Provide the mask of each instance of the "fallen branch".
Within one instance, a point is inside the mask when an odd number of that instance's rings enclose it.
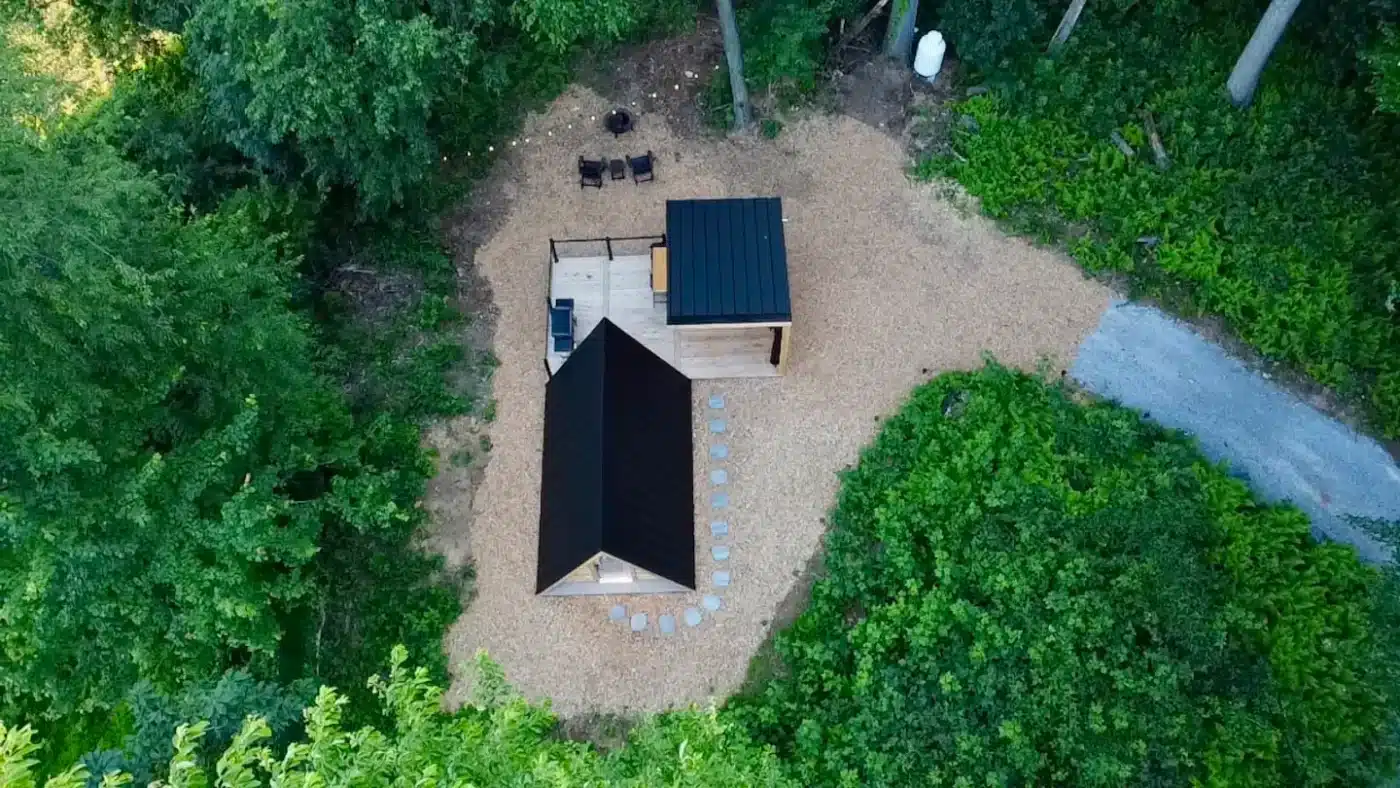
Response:
[[[1056,52],[1067,42],[1075,27],[1084,8],[1086,0],[1072,0],[1053,36],[1048,46],[1048,51],[1052,54]]]
[[[1167,170],[1171,165],[1170,159],[1156,128],[1152,114],[1148,111],[1143,111],[1144,127],[1147,133],[1157,167],[1162,170]]]
[[[1116,129],[1110,133],[1110,141],[1128,158],[1135,158],[1136,152],[1121,134]]]
[[[883,8],[888,4],[889,0],[879,0],[860,20],[841,36],[836,45],[832,50],[834,52],[838,51],[846,46],[848,42],[863,32]]]

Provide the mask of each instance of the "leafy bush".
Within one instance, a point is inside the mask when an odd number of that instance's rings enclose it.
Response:
[[[816,90],[830,39],[831,27],[838,18],[851,16],[862,9],[861,4],[850,0],[754,0],[738,4],[736,13],[743,51],[745,84],[749,87],[752,100],[759,102],[762,110],[767,99],[779,105],[797,104],[809,99]],[[732,97],[727,66],[711,75],[706,91],[701,99],[707,120],[716,127],[727,128],[732,122]]]
[[[1367,55],[1368,61],[1377,74],[1376,91],[1380,108],[1390,112],[1400,112],[1400,28],[1390,27],[1385,32],[1381,40]]]
[[[335,786],[433,784],[496,786],[597,786],[601,788],[649,788],[660,785],[765,788],[790,788],[771,752],[755,746],[712,713],[676,712],[653,719],[633,730],[627,747],[603,756],[585,745],[551,737],[556,721],[547,708],[530,704],[507,688],[500,668],[479,657],[475,699],[455,715],[442,713],[442,692],[432,685],[426,670],[405,670],[406,652],[397,648],[387,678],[375,677],[369,682],[391,724],[381,728],[349,729],[343,725],[343,697],[324,687],[306,712],[305,738],[284,749],[272,747],[272,728],[263,717],[250,717],[227,746],[200,754],[211,727],[205,723],[183,724],[175,731],[166,779],[170,785],[206,785],[210,779],[209,763],[216,759],[219,786],[308,785]],[[0,772],[9,787],[33,788],[32,730],[0,726]],[[48,783],[47,788],[78,788],[90,775],[84,765],[77,765]]]
[[[779,674],[730,708],[760,739],[775,745],[803,785],[858,786],[1067,784],[1080,785],[1172,784],[1289,785],[1366,784],[1395,763],[1397,646],[1372,632],[1379,577],[1346,547],[1313,543],[1306,518],[1293,508],[1260,506],[1243,485],[1204,460],[1190,443],[1115,405],[1077,403],[1071,393],[992,365],[979,373],[946,374],[919,388],[844,478],[826,544],[825,564],[808,609],[777,640]]]
[[[955,42],[955,53],[959,59],[978,69],[989,70],[1008,65],[1010,61],[1022,55],[1026,48],[1044,44],[1050,34],[1047,24],[1049,20],[1046,4],[1037,0],[979,0],[972,2],[949,0],[938,5],[938,26],[950,42]],[[1103,6],[1096,6],[1094,12],[1102,12]]]
[[[988,213],[1047,239],[1064,240],[1087,270],[1129,275],[1136,293],[1161,299],[1188,314],[1220,314],[1237,334],[1266,357],[1296,366],[1321,383],[1366,403],[1383,433],[1400,436],[1400,342],[1392,297],[1400,280],[1400,163],[1394,141],[1400,118],[1375,114],[1373,100],[1362,85],[1331,86],[1329,66],[1300,47],[1277,52],[1251,110],[1231,108],[1220,87],[1247,35],[1249,14],[1224,18],[1192,14],[1209,33],[1183,31],[1181,19],[1136,10],[1106,19],[1087,18],[1060,59],[1026,61],[1002,75],[1003,89],[962,104],[976,125],[955,135],[955,157],[922,163],[921,173],[955,176]],[[1152,112],[1172,162],[1166,172],[1154,167],[1142,113]],[[1128,160],[1108,139],[1119,132],[1139,154]]]
[[[230,671],[216,680],[189,686],[176,697],[164,695],[147,683],[138,684],[128,702],[132,732],[124,738],[120,749],[99,751],[84,756],[81,761],[91,774],[100,775],[116,770],[131,774],[137,784],[148,784],[166,771],[175,751],[171,735],[181,725],[190,725],[203,722],[206,726],[204,743],[207,749],[203,765],[206,769],[214,765],[211,755],[225,749],[241,729],[247,716],[254,715],[268,723],[269,743],[280,751],[301,733],[302,709],[314,696],[315,686],[305,681],[289,687],[258,681],[245,671]]]

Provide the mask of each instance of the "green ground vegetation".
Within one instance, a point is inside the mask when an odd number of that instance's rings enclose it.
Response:
[[[1204,460],[1191,443],[1116,405],[1080,402],[1067,390],[993,365],[978,373],[946,374],[919,388],[844,478],[827,539],[825,561],[806,612],[777,637],[775,664],[728,708],[762,742],[773,744],[801,784],[814,786],[1007,785],[1366,785],[1387,774],[1395,762],[1398,649],[1394,641],[1394,579],[1360,563],[1350,548],[1313,542],[1306,517],[1294,508],[1261,505],[1241,482]]]
[[[921,162],[919,175],[955,177],[989,214],[1045,241],[1064,242],[1086,270],[1122,277],[1134,291],[1188,315],[1219,315],[1236,335],[1266,358],[1287,364],[1357,403],[1380,434],[1400,437],[1400,334],[1396,313],[1400,288],[1400,117],[1396,115],[1397,37],[1385,24],[1400,17],[1400,6],[1390,2],[1302,8],[1267,68],[1252,107],[1240,110],[1229,104],[1223,83],[1262,11],[1261,3],[1175,2],[1090,5],[1068,46],[1052,59],[1042,51],[1064,5],[1004,0],[943,5],[939,20],[966,68],[992,91],[962,103],[951,155]],[[1164,170],[1151,152],[1148,118],[1159,132],[1170,162]],[[1109,140],[1116,132],[1137,152],[1129,159]]]
[[[474,698],[455,714],[442,712],[442,691],[433,685],[427,669],[405,669],[406,652],[399,647],[386,677],[373,678],[370,687],[391,724],[382,729],[349,727],[345,718],[344,699],[328,687],[321,690],[305,711],[305,730],[280,743],[275,723],[267,718],[254,716],[225,732],[204,721],[179,726],[153,773],[170,788],[284,786],[473,785],[486,786],[595,786],[599,788],[654,788],[658,786],[742,786],[746,788],[793,788],[770,750],[756,746],[713,712],[683,711],[651,719],[631,729],[626,746],[603,755],[586,745],[553,737],[556,720],[546,707],[528,704],[506,686],[499,668],[483,657],[478,661]],[[0,725],[0,774],[8,788],[36,787],[33,731]],[[44,788],[79,788],[87,784],[118,785],[132,773],[79,763],[46,782]]]

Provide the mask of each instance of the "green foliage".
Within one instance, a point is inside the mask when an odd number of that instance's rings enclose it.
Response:
[[[944,2],[939,5],[938,26],[950,42],[955,42],[958,57],[972,67],[988,70],[1008,65],[1010,60],[1022,54],[1026,48],[1043,44],[1050,37],[1048,8],[1046,4],[1037,0],[976,0],[972,2]],[[1101,13],[1105,7],[1096,5],[1090,13]]]
[[[740,6],[737,12],[743,47],[745,80],[756,93],[767,90],[791,98],[811,93],[815,88],[825,50],[824,45],[828,26],[840,10],[847,10],[849,4],[831,0],[759,0]]]
[[[1370,784],[1395,764],[1395,679],[1400,647],[1371,631],[1380,576],[1345,547],[1313,543],[1306,518],[1294,509],[1259,505],[1243,485],[1204,460],[1190,443],[1117,406],[1077,403],[1072,394],[992,365],[979,373],[946,374],[919,388],[844,478],[826,544],[825,566],[806,612],[778,638],[779,676],[730,707],[759,739],[774,744],[803,785],[1085,785],[1166,784],[1295,785]]]
[[[1376,82],[1375,89],[1379,105],[1384,110],[1391,112],[1400,112],[1400,28],[1388,27],[1379,43],[1368,53],[1367,57],[1370,67],[1374,69]]]
[[[863,10],[862,5],[851,0],[753,0],[737,4],[737,17],[744,57],[744,74],[751,98],[759,111],[768,111],[810,100],[817,90],[831,37],[831,27],[840,17],[849,17]],[[726,66],[712,75],[701,101],[707,122],[716,128],[727,128],[732,122],[732,95]],[[765,123],[763,131],[773,128]]]
[[[230,671],[216,680],[186,687],[176,698],[164,695],[147,683],[138,684],[129,701],[133,732],[126,737],[119,748],[86,754],[81,761],[91,775],[102,775],[114,770],[130,773],[137,784],[144,785],[155,779],[158,772],[164,773],[176,753],[170,734],[182,725],[205,724],[203,767],[207,769],[215,764],[209,754],[220,752],[230,744],[248,716],[254,715],[266,721],[274,748],[281,752],[301,731],[302,707],[314,697],[314,686],[305,681],[291,687],[258,681],[245,671]]]
[[[4,586],[7,660],[0,668],[0,703],[38,703],[58,713],[121,697],[139,675],[164,683],[216,672],[232,651],[269,654],[277,644],[276,607],[293,603],[310,591],[300,568],[314,555],[320,515],[312,508],[294,506],[278,487],[287,476],[341,458],[348,415],[313,371],[304,322],[286,308],[289,265],[243,212],[180,223],[152,183],[102,148],[65,149],[24,143],[1,146],[0,265],[8,285],[0,301],[0,356],[11,373],[0,385],[0,540],[0,586]]]
[[[979,200],[987,213],[1049,240],[1064,240],[1087,270],[1128,275],[1136,292],[1162,300],[1189,314],[1218,313],[1241,338],[1265,356],[1294,365],[1324,384],[1367,404],[1381,432],[1400,436],[1400,343],[1392,298],[1400,281],[1400,195],[1394,188],[1400,173],[1394,140],[1400,125],[1395,117],[1375,114],[1372,98],[1360,84],[1331,87],[1329,65],[1306,49],[1284,46],[1274,57],[1251,110],[1231,108],[1220,87],[1248,33],[1252,13],[1222,17],[1193,12],[1170,17],[1137,9],[1085,18],[1069,48],[1055,61],[1029,59],[993,76],[1004,84],[996,93],[967,101],[961,109],[976,121],[954,135],[955,157],[923,163],[921,173],[953,175]],[[1164,172],[1154,166],[1142,113],[1151,111],[1173,164]],[[1126,159],[1108,139],[1116,130],[1139,152]]]
[[[110,98],[88,113],[75,131],[93,135],[102,143],[110,145],[145,171],[159,173],[162,186],[172,198],[201,212],[214,211],[225,197],[239,188],[254,186],[260,181],[257,165],[220,137],[204,117],[204,99],[180,43],[174,41],[161,53],[153,55],[142,68],[123,75],[116,82]]]
[[[202,3],[187,29],[192,67],[207,97],[206,110],[227,141],[268,170],[288,169],[303,159],[306,173],[322,191],[341,185],[354,188],[367,212],[381,213],[425,180],[440,156],[429,130],[433,107],[473,53],[474,41],[469,31],[445,30],[415,4],[375,0],[351,3],[322,0],[275,8],[257,0]]]
[[[626,748],[604,756],[582,744],[558,740],[551,735],[557,721],[546,707],[529,704],[506,685],[501,670],[482,655],[478,660],[475,697],[463,710],[451,715],[441,712],[442,694],[422,668],[411,673],[403,667],[407,652],[396,648],[388,677],[373,677],[369,684],[391,723],[382,728],[349,729],[344,723],[344,698],[324,687],[306,712],[305,739],[276,749],[271,726],[261,717],[250,717],[226,746],[210,741],[212,728],[204,723],[181,724],[175,732],[166,780],[169,786],[217,785],[221,788],[254,788],[258,786],[345,786],[427,784],[540,786],[581,785],[617,788],[649,788],[660,785],[705,787],[789,788],[771,752],[753,745],[712,713],[689,711],[666,714],[636,728]],[[32,730],[0,725],[0,784],[22,788],[35,785]],[[77,788],[89,774],[82,766],[75,766],[49,788]],[[104,774],[104,785],[116,785],[125,775]]]

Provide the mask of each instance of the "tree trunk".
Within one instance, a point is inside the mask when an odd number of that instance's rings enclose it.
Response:
[[[750,124],[750,117],[748,97],[743,74],[743,64],[741,44],[732,0],[716,0],[723,38],[723,45],[727,62],[733,101],[734,123],[736,129],[744,129]]]
[[[1273,50],[1282,36],[1292,16],[1300,5],[1300,0],[1272,0],[1228,78],[1227,89],[1235,106],[1243,108],[1250,104],[1261,74]]]
[[[1072,0],[1071,4],[1065,13],[1054,34],[1048,47],[1049,52],[1053,53],[1059,50],[1069,39],[1085,6],[1086,0]]]
[[[885,40],[884,55],[908,65],[911,59],[918,5],[918,0],[894,0]]]

